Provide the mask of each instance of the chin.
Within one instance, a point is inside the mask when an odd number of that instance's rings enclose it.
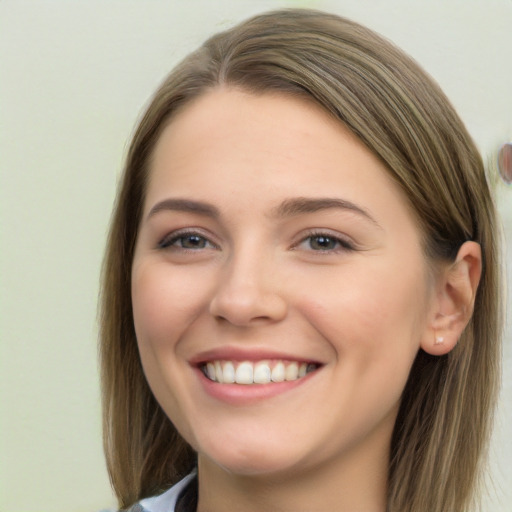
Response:
[[[199,452],[198,456],[199,460],[205,459],[229,473],[244,476],[257,476],[274,475],[291,471],[300,465],[300,459],[297,455],[275,450],[268,446],[262,448],[261,446],[250,446],[246,445],[242,448],[239,446],[230,449],[225,446],[221,446],[216,450],[209,450],[209,452]]]

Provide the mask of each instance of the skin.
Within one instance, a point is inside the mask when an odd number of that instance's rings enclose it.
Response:
[[[384,512],[389,445],[401,394],[419,347],[439,355],[451,350],[467,320],[480,272],[478,247],[469,243],[454,265],[432,276],[423,254],[419,231],[406,201],[378,159],[353,136],[318,107],[304,100],[276,94],[253,95],[235,89],[215,88],[185,107],[166,127],[155,148],[132,270],[133,314],[142,363],[152,392],[184,438],[197,450],[199,470],[199,511],[239,510]],[[261,400],[243,400],[235,405],[207,393],[195,364],[198,355],[210,350],[274,351],[322,364],[299,385]],[[330,198],[350,203],[350,208],[331,206],[309,211],[289,205],[298,198]],[[442,334],[443,342],[434,344],[435,335]]]

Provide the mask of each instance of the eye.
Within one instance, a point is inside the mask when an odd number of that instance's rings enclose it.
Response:
[[[179,250],[196,250],[216,248],[218,247],[202,235],[196,232],[180,232],[178,233],[172,233],[161,240],[158,245],[159,248],[163,249],[167,248]]]
[[[310,250],[320,252],[330,252],[354,250],[353,245],[345,239],[326,233],[313,233],[306,237],[298,244],[297,248],[305,250]]]

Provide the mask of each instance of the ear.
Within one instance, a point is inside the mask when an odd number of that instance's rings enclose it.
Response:
[[[458,252],[455,262],[442,269],[436,280],[435,296],[433,298],[433,307],[428,325],[421,343],[421,348],[428,353],[434,355],[443,355],[451,351],[456,345],[471,317],[473,312],[475,298],[482,271],[482,262],[481,249],[478,243],[470,241],[463,243]]]

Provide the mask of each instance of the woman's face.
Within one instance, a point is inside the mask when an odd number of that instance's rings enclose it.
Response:
[[[155,149],[133,265],[132,288],[134,321],[143,368],[154,395],[184,438],[198,451],[200,458],[239,474],[262,474],[291,471],[328,463],[342,464],[348,457],[387,453],[399,401],[414,358],[425,334],[433,293],[420,243],[420,235],[404,198],[379,161],[357,139],[315,105],[283,95],[254,95],[231,89],[215,89],[186,106],[165,129]]]

